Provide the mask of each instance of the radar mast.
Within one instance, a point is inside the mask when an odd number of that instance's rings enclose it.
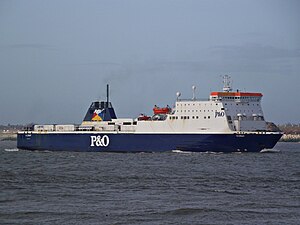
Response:
[[[231,84],[232,83],[230,79],[232,78],[228,75],[224,75],[223,78],[223,85],[224,83],[223,90],[225,92],[230,92],[232,91]]]

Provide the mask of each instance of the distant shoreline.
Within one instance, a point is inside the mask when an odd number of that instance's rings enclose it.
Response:
[[[300,142],[300,134],[284,134],[280,140],[278,141],[281,142]],[[16,141],[17,139],[17,132],[7,132],[3,133],[0,133],[0,141]]]
[[[300,142],[300,134],[284,134],[279,141],[282,142]]]
[[[6,132],[4,133],[0,133],[0,141],[16,141],[17,139],[17,133],[15,132]]]

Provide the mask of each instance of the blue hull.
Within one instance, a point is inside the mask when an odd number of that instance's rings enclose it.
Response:
[[[209,151],[214,152],[258,152],[265,148],[270,149],[274,147],[282,135],[281,133],[240,134],[135,134],[89,133],[52,133],[40,134],[28,132],[19,133],[17,139],[17,146],[19,149],[32,150],[66,151],[78,151],[101,152],[160,152],[176,150],[198,152],[205,152]]]

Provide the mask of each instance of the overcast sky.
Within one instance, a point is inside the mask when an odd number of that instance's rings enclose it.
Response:
[[[221,90],[222,84],[221,75],[228,74],[233,78],[233,88],[254,92],[262,92],[264,96],[262,102],[266,120],[280,124],[289,122],[300,123],[300,12],[300,1],[296,0],[138,0],[75,1],[71,0],[28,1],[0,0],[0,124],[53,123],[80,123],[92,100],[105,99],[106,83],[111,84],[111,99],[118,117],[137,117],[141,112],[150,114],[154,104],[161,105],[173,105],[176,98],[176,92],[181,91],[183,99],[192,97],[192,84],[196,87],[197,98],[208,98],[210,92]]]

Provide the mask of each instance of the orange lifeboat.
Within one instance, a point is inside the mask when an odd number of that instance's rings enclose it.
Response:
[[[156,106],[153,108],[153,111],[155,115],[158,114],[166,114],[170,113],[171,109],[169,106],[161,108]]]
[[[143,121],[147,120],[150,120],[151,117],[143,114],[140,114],[138,118],[139,121],[145,120]]]

